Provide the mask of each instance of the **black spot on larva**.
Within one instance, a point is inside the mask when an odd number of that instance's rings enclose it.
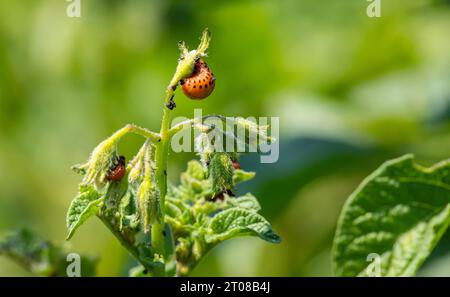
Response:
[[[172,88],[173,91],[175,91],[177,87],[176,85],[173,85]]]
[[[207,88],[208,88],[208,85],[206,83],[204,87]]]
[[[210,81],[209,83],[210,87],[213,83],[213,81]]]
[[[202,85],[200,85],[199,88],[202,89]]]
[[[196,88],[196,85],[194,85],[193,88]]]

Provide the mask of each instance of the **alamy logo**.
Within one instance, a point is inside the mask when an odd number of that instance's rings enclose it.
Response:
[[[66,269],[66,273],[68,277],[81,277],[81,259],[79,254],[75,253],[71,253],[67,255],[66,261],[69,263]]]
[[[372,253],[367,256],[367,261],[372,263],[367,266],[366,271],[368,277],[381,277],[381,258],[379,254],[376,253]]]
[[[171,144],[173,152],[187,152],[208,153],[217,152],[238,153],[259,152],[261,163],[274,163],[278,161],[279,155],[279,141],[277,141],[279,134],[279,117],[264,117],[254,118],[211,116],[202,117],[202,113],[201,109],[195,109],[194,114],[194,120],[193,124],[196,129],[181,129],[172,137]],[[186,124],[193,121],[183,117],[178,117],[172,121],[179,124],[173,125],[181,128]],[[195,140],[194,145],[191,139]],[[195,133],[193,138],[192,131]]]
[[[65,0],[69,3],[67,7],[66,12],[67,16],[71,18],[76,18],[74,17],[80,18],[81,16],[81,0]]]

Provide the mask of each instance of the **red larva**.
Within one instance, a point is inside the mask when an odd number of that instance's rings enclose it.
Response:
[[[241,168],[238,162],[237,161],[233,161],[232,164],[234,169],[236,170],[241,169]]]
[[[182,89],[183,93],[188,97],[192,99],[203,99],[210,95],[213,90],[215,86],[215,78],[213,74],[205,62],[200,58],[196,63],[192,75],[188,78],[181,80]]]
[[[106,179],[110,181],[120,181],[126,173],[125,161],[125,157],[124,156],[120,156],[117,160],[115,166],[108,171],[106,175]]]

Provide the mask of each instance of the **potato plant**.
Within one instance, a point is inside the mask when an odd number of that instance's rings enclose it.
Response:
[[[234,143],[250,147],[262,142],[276,141],[267,134],[267,128],[241,118],[233,119],[233,124],[247,133],[243,137],[237,133],[221,130],[205,120],[212,119],[222,122],[230,120],[219,114],[189,119],[170,127],[171,113],[176,106],[174,95],[181,83],[183,92],[191,99],[202,99],[210,95],[214,88],[215,78],[204,61],[210,41],[210,32],[205,30],[196,49],[189,51],[184,43],[179,44],[181,53],[176,70],[166,89],[166,95],[162,103],[163,111],[160,131],[156,132],[131,124],[120,129],[96,146],[85,164],[75,165],[72,169],[83,176],[77,194],[71,203],[67,213],[68,240],[72,238],[80,226],[91,217],[98,217],[139,264],[129,272],[131,276],[187,276],[210,250],[225,240],[240,236],[256,236],[270,243],[279,243],[282,239],[273,231],[271,224],[259,213],[261,206],[251,193],[236,197],[236,185],[254,178],[255,173],[245,171],[236,166],[238,155],[233,151],[216,150],[216,139],[232,139]],[[449,227],[450,221],[450,160],[443,161],[429,168],[418,165],[411,154],[386,162],[364,180],[345,203],[338,222],[332,247],[332,262],[336,276],[413,276],[431,253]],[[56,246],[28,230],[21,230],[0,239],[0,253],[9,257],[34,274],[45,276],[66,276],[66,257],[68,250],[63,246]],[[169,184],[167,180],[171,138],[186,129],[196,131],[195,144],[200,159],[188,162],[185,172],[181,173],[178,185]],[[143,136],[143,144],[128,163],[118,150],[118,145],[129,132]],[[82,255],[82,276],[94,275],[96,259]],[[193,79],[194,73],[199,73],[202,79]],[[247,135],[257,135],[253,139]]]
[[[205,29],[197,49],[189,51],[184,43],[179,44],[181,54],[175,73],[167,87],[164,101],[161,128],[159,132],[153,132],[147,129],[130,124],[119,130],[98,145],[92,152],[87,163],[74,166],[75,171],[83,175],[78,194],[73,200],[67,214],[68,240],[72,237],[80,226],[91,217],[97,216],[136,260],[141,264],[130,272],[134,276],[173,276],[188,275],[210,249],[228,239],[239,236],[252,235],[273,243],[280,243],[280,237],[273,231],[270,223],[258,213],[260,206],[256,198],[250,194],[238,197],[233,196],[236,184],[252,179],[254,173],[235,168],[232,163],[237,161],[237,155],[233,152],[215,151],[215,139],[210,132],[218,129],[213,125],[208,125],[203,119],[208,118],[215,118],[220,121],[225,121],[225,117],[216,115],[187,120],[171,127],[170,122],[171,111],[176,107],[174,97],[177,87],[193,75],[200,61],[205,78],[212,79],[203,61],[210,42],[210,33]],[[167,183],[168,172],[167,167],[171,138],[184,129],[194,129],[198,135],[195,140],[201,161],[192,161],[188,163],[186,171],[180,175],[180,185],[174,186]],[[234,123],[237,127],[257,136],[256,141],[246,137],[241,139],[236,135],[220,131],[219,137],[231,137],[235,140],[249,146],[261,141],[275,141],[267,135],[267,127],[259,126],[253,122],[238,118]],[[134,133],[144,137],[144,143],[133,159],[125,165],[118,151],[118,144],[127,133]],[[211,88],[208,92],[196,93],[193,88],[188,95],[192,98],[199,98],[210,93],[215,79],[208,84],[195,86],[199,88]]]
[[[413,276],[432,251],[449,226],[450,220],[450,160],[444,161],[428,168],[416,164],[412,155],[406,155],[397,159],[388,161],[363,181],[347,201],[342,211],[338,224],[333,247],[333,262],[335,271],[338,276]]]

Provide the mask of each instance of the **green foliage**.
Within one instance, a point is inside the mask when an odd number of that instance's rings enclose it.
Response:
[[[184,42],[179,42],[180,55],[180,59],[177,68],[170,84],[170,87],[176,86],[181,79],[188,77],[193,73],[195,61],[200,58],[206,56],[206,50],[208,49],[211,38],[211,33],[207,28],[203,31],[200,43],[196,50],[188,51],[188,50]]]
[[[209,224],[209,233],[206,237],[206,242],[211,243],[220,242],[234,237],[246,235],[255,235],[266,241],[274,243],[279,243],[281,240],[279,236],[273,231],[269,222],[262,216],[252,211],[250,211],[244,208],[234,207],[234,208],[225,210],[213,217]]]
[[[36,275],[43,276],[66,276],[66,269],[68,264],[67,259],[68,252],[65,248],[56,246],[27,229],[23,229],[9,234],[0,240],[0,255],[3,254],[12,259],[27,270]],[[81,276],[95,276],[96,259],[84,256],[80,259]]]
[[[226,151],[226,143],[229,142],[234,144],[235,151],[241,151],[258,152],[260,143],[267,143],[277,141],[274,137],[268,135],[268,125],[258,125],[255,120],[245,119],[241,117],[231,118],[218,115],[210,115],[203,118],[193,119],[193,128],[197,130],[200,134],[196,137],[196,145],[203,163],[207,163],[212,157],[213,152]]]
[[[106,183],[106,175],[108,170],[111,166],[116,156],[117,144],[120,139],[124,133],[121,129],[115,133],[109,138],[100,143],[92,152],[87,164],[81,166],[86,168],[86,173],[84,177],[83,183],[87,185],[90,184],[94,185],[97,189],[101,189]],[[79,171],[79,167],[74,167],[74,170]]]
[[[253,245],[253,241],[237,240],[209,257],[194,275],[222,275],[324,276],[332,274],[329,250],[341,204],[362,177],[367,175],[384,160],[410,152],[428,164],[449,157],[450,137],[448,104],[450,99],[449,37],[450,13],[448,0],[382,1],[383,17],[375,20],[364,15],[368,1],[165,1],[163,6],[160,1],[82,1],[83,22],[66,20],[62,1],[2,1],[0,12],[0,62],[0,123],[0,163],[7,169],[0,172],[0,230],[39,220],[38,226],[55,239],[61,236],[61,219],[77,189],[71,172],[61,167],[80,161],[80,155],[97,144],[127,120],[157,128],[160,121],[162,82],[175,64],[176,42],[184,37],[193,50],[199,37],[192,34],[206,23],[215,31],[207,61],[218,78],[218,86],[210,100],[188,104],[180,94],[176,95],[178,115],[189,115],[193,106],[212,112],[257,116],[276,115],[282,120],[281,156],[277,164],[251,164],[259,176],[239,189],[253,193],[264,206],[264,214],[276,221],[285,241],[283,246]],[[128,263],[122,253],[116,257],[110,237],[97,236],[98,229],[91,225],[79,230],[84,236],[74,237],[74,244],[103,255],[101,274],[118,275]],[[450,276],[450,265],[443,264],[450,254],[441,240],[426,270],[429,274]],[[171,153],[168,168],[184,168],[190,155]],[[138,145],[136,137],[127,138],[131,142],[118,146],[123,155],[132,156]],[[259,256],[230,266],[230,255],[242,259],[249,249]],[[0,275],[21,274],[16,269],[0,263]],[[134,197],[129,196],[129,206],[131,210]],[[86,22],[87,17],[97,22]]]
[[[190,161],[186,171],[181,176],[181,183],[178,187],[170,186],[166,202],[166,220],[173,230],[176,247],[177,271],[179,275],[187,275],[203,256],[216,245],[228,239],[239,236],[257,236],[269,242],[278,243],[281,239],[272,229],[271,224],[258,213],[260,206],[256,198],[250,194],[238,197],[232,197],[225,193],[219,198],[213,200],[215,192],[213,187],[214,183],[211,176],[207,179],[207,171],[199,161]],[[254,175],[239,169],[239,175],[249,177]],[[237,180],[236,172],[233,179]]]
[[[87,163],[73,168],[77,173],[84,175],[78,196],[74,198],[67,214],[68,240],[72,237],[77,228],[89,218],[95,215],[99,217],[122,244],[140,263],[141,267],[134,268],[129,273],[134,276],[143,276],[186,275],[211,248],[223,241],[234,237],[248,235],[257,236],[271,243],[278,243],[282,239],[274,233],[269,222],[257,213],[261,209],[258,201],[250,194],[240,197],[234,197],[235,184],[254,178],[254,174],[239,170],[235,172],[232,161],[236,159],[235,152],[224,153],[214,147],[216,140],[223,136],[224,132],[220,128],[217,139],[208,134],[215,126],[201,123],[208,118],[224,120],[223,116],[208,116],[189,120],[174,127],[169,127],[169,113],[176,105],[173,100],[175,91],[180,80],[190,75],[198,58],[204,57],[210,41],[210,32],[205,30],[197,49],[189,52],[183,42],[180,46],[181,56],[175,73],[166,90],[165,106],[159,135],[134,125],[127,125],[99,144],[93,151]],[[170,140],[173,135],[184,128],[193,128],[200,131],[200,136],[196,139],[202,162],[193,161],[189,163],[187,171],[181,175],[181,183],[179,187],[167,186],[167,163]],[[146,138],[145,143],[127,166],[128,175],[120,180],[107,179],[108,172],[116,169],[117,147],[119,140],[126,134],[132,132],[136,133]],[[271,139],[267,135],[267,127],[242,119],[236,119],[237,128],[247,132],[241,139],[232,133],[235,140],[247,146],[256,145],[259,141]]]
[[[233,179],[233,171],[234,171],[231,159],[227,153],[215,153],[212,158],[209,167],[208,165],[209,173],[210,177],[211,175],[212,183],[212,189],[214,194],[218,194],[234,190]]]
[[[100,198],[100,196],[95,190],[92,186],[88,186],[80,185],[79,193],[72,201],[67,214],[67,223],[68,232],[67,239],[70,239],[74,234],[77,229],[90,217],[97,214],[99,207],[105,198]]]
[[[250,180],[255,177],[255,172],[247,172],[240,169],[238,169],[234,171],[233,179],[233,183],[237,184]]]
[[[333,257],[336,274],[340,276],[363,276],[368,274],[368,268],[371,263],[368,259],[369,254],[377,254],[381,257],[380,276],[410,276],[414,274],[431,252],[443,234],[447,229],[450,222],[450,161],[444,161],[430,168],[425,168],[415,164],[412,155],[408,155],[385,163],[363,182],[360,186],[350,197],[343,208],[335,236]]]
[[[162,219],[162,215],[160,207],[160,201],[159,192],[155,184],[154,178],[154,174],[152,171],[152,152],[151,154],[152,149],[150,144],[147,141],[144,145],[145,152],[142,159],[143,167],[143,171],[141,175],[141,182],[138,187],[137,192],[138,206],[139,206],[141,221],[143,226],[144,232],[149,232],[151,224],[160,223]]]
[[[214,174],[208,174],[209,169],[204,167],[200,162],[194,160],[188,163],[187,171],[181,174],[181,183],[178,187],[170,186],[165,203],[165,220],[170,227],[165,236],[173,241],[176,264],[176,274],[181,275],[186,275],[195,267],[200,259],[212,248],[219,243],[231,238],[241,236],[257,236],[269,242],[278,243],[281,239],[272,229],[271,224],[258,213],[261,208],[256,198],[248,192],[245,196],[235,197],[229,196],[226,191],[221,191],[221,196],[217,196],[217,190],[214,186]],[[80,194],[74,198],[68,212],[68,225],[69,233],[68,238],[72,237],[77,228],[91,216],[96,215],[105,221],[110,221],[110,228],[114,229],[125,238],[126,243],[135,247],[145,265],[156,265],[157,257],[151,249],[145,242],[137,240],[138,235],[142,230],[146,234],[145,224],[152,225],[142,213],[142,208],[147,209],[145,205],[140,204],[139,192],[145,182],[146,177],[144,169],[144,176],[140,185],[134,184],[135,180],[125,179],[119,182],[110,182],[102,192],[98,192],[91,186],[80,186]],[[228,178],[229,186],[234,189],[236,182],[242,182],[254,178],[254,173],[238,170],[232,170],[233,175]],[[136,276],[146,276],[141,273],[146,269],[138,267],[129,273]],[[216,154],[226,161],[231,163],[227,154]],[[137,169],[138,160],[129,166]],[[174,252],[166,251],[167,259]],[[118,224],[116,218],[120,218]]]

